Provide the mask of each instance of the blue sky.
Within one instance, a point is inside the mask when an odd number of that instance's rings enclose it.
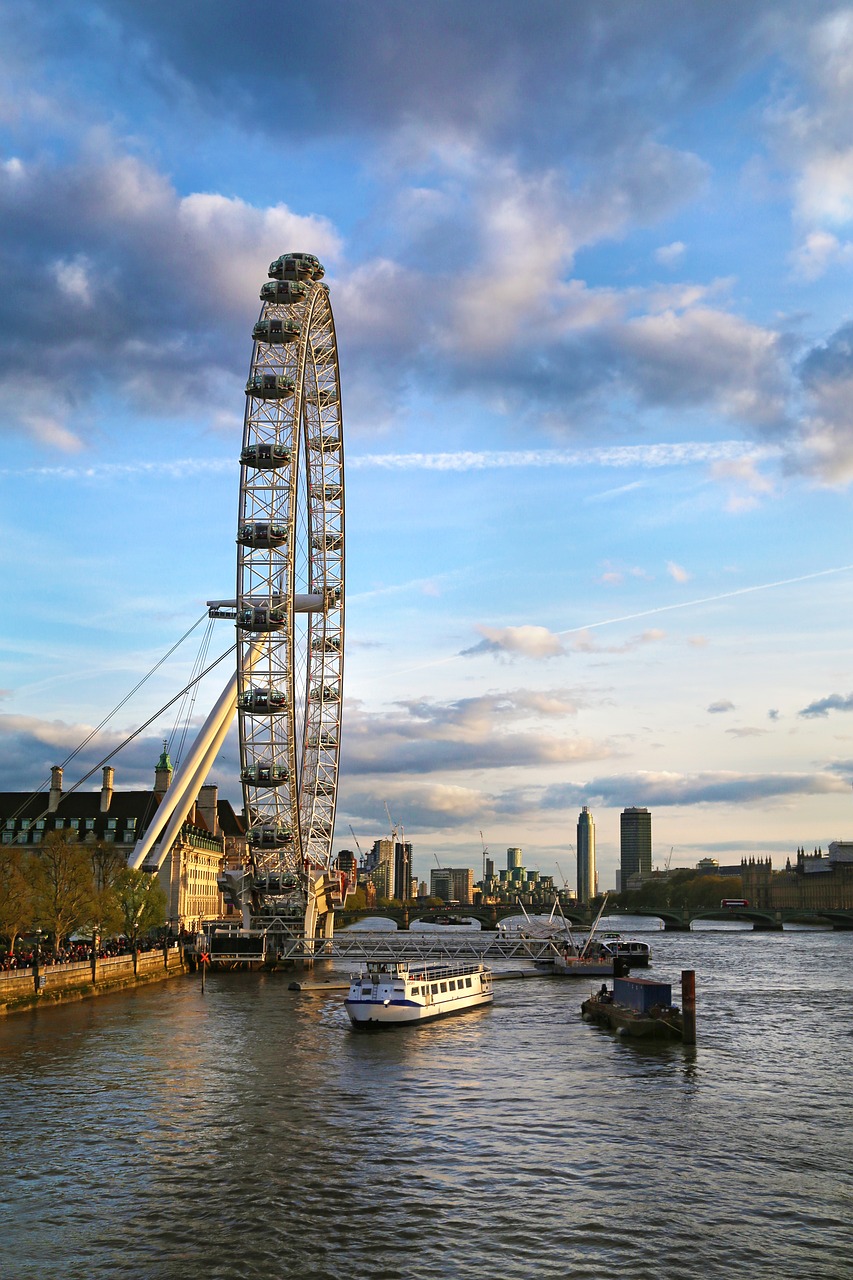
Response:
[[[203,613],[205,599],[233,594],[239,439],[257,293],[271,259],[290,249],[317,253],[327,270],[340,341],[347,458],[348,631],[344,752],[336,847],[386,834],[385,803],[413,841],[420,875],[435,862],[480,866],[480,830],[494,855],[521,844],[528,865],[574,877],[575,818],[582,803],[596,815],[602,886],[613,885],[621,807],[650,806],[656,862],[690,865],[707,852],[727,862],[850,838],[853,831],[850,486],[853,475],[853,5],[819,3],[541,3],[374,0],[209,4],[9,0],[0,16],[0,398],[3,584],[0,763],[6,789],[36,787]],[[67,770],[75,778],[174,694],[192,667],[203,625]],[[156,720],[116,761],[118,786],[147,785],[174,711]],[[215,780],[236,801],[234,741],[216,763]],[[225,680],[219,667],[191,709],[197,723]],[[209,643],[212,657],[232,641],[223,622]]]

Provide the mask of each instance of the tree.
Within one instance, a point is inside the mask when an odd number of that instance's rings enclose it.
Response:
[[[92,928],[101,936],[121,932],[123,927],[123,914],[118,903],[114,888],[117,879],[127,868],[126,851],[109,842],[97,841],[94,845],[87,846],[91,859],[95,896],[92,915]]]
[[[33,893],[31,878],[21,850],[11,847],[0,846],[0,933],[9,938],[9,952],[14,952],[15,942],[18,936],[32,925],[34,912]]]
[[[93,879],[96,891],[101,892],[110,888],[120,873],[127,868],[127,851],[113,843],[100,840],[87,847],[91,858]]]
[[[29,866],[32,876],[35,923],[53,935],[54,954],[58,953],[63,937],[91,923],[95,902],[95,890],[89,853],[71,832],[49,832],[40,850],[31,860]]]
[[[167,900],[156,873],[150,874],[138,869],[125,868],[116,876],[110,891],[113,896],[124,935],[131,944],[134,954],[134,966],[136,963],[136,949],[139,938],[164,923]]]

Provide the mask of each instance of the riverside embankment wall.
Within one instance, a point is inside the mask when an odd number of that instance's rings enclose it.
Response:
[[[181,950],[176,947],[166,951],[151,951],[138,954],[136,969],[131,955],[97,959],[94,972],[90,961],[52,965],[0,973],[0,1015],[66,1001],[83,999],[140,984],[163,980],[187,972],[187,967]]]

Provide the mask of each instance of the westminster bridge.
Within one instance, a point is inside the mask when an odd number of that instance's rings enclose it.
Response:
[[[853,931],[853,910],[835,909],[816,910],[748,907],[630,909],[612,907],[607,910],[608,927],[612,928],[614,920],[624,916],[635,920],[639,917],[662,921],[664,930],[670,932],[689,931],[696,921],[735,921],[750,924],[754,931],[781,931],[786,923],[828,927],[841,931]],[[518,906],[491,904],[484,907],[461,907],[452,909],[412,906],[335,911],[336,927],[343,928],[360,920],[381,918],[393,921],[399,929],[408,930],[415,921],[440,927],[446,924],[449,916],[454,920],[477,921],[483,930],[497,929],[502,920],[523,915]],[[592,927],[596,915],[590,910],[572,906],[562,906],[563,915],[571,927],[583,931]]]

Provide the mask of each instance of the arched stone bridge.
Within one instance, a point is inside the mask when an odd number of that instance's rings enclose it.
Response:
[[[829,926],[835,930],[853,930],[853,910],[813,910],[758,908],[734,908],[626,910],[615,907],[606,911],[610,923],[620,916],[662,919],[665,931],[688,931],[693,922],[701,920],[734,920],[750,923],[755,931],[779,931],[788,923]],[[339,928],[366,918],[382,918],[393,920],[400,929],[408,929],[416,919],[426,923],[450,916],[478,921],[483,929],[496,929],[501,920],[523,914],[518,906],[489,905],[484,907],[430,908],[411,906],[396,908],[372,908],[353,911],[342,910],[334,914]],[[564,908],[563,912],[569,923],[581,930],[591,928],[595,915],[582,908]]]

